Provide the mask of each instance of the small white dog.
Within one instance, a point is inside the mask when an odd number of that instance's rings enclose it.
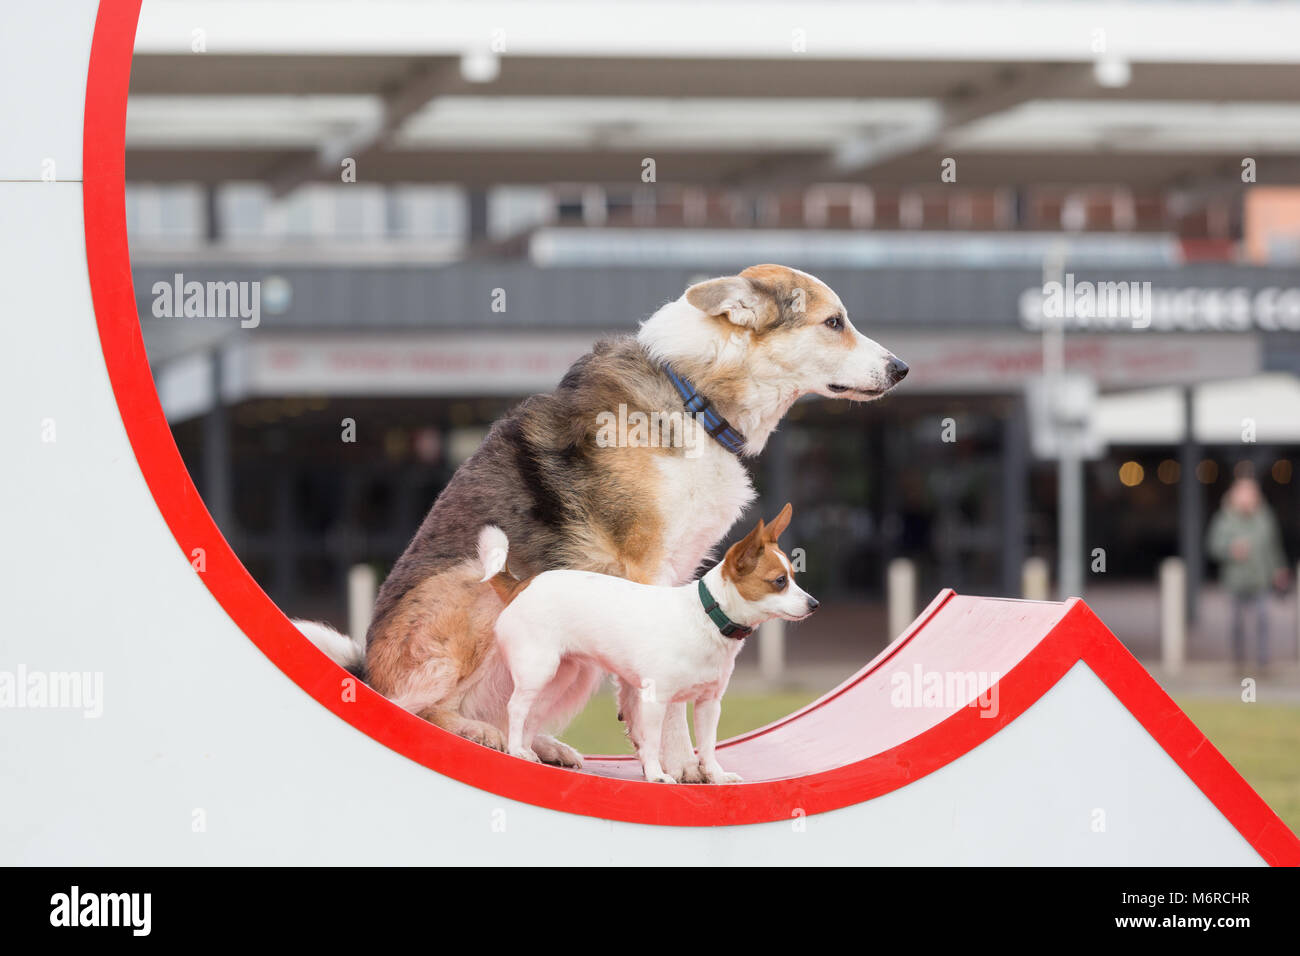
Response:
[[[802,621],[818,607],[818,602],[794,583],[792,565],[776,543],[792,517],[789,503],[769,526],[762,521],[701,579],[681,587],[655,587],[612,576],[575,570],[552,570],[521,581],[506,571],[509,542],[502,530],[489,524],[480,533],[478,550],[485,581],[489,581],[507,605],[495,622],[496,638],[514,682],[508,705],[508,753],[536,762],[539,758],[526,743],[542,729],[536,724],[550,709],[552,696],[568,687],[565,670],[593,662],[616,675],[631,692],[621,695],[622,713],[648,782],[675,782],[661,767],[665,714],[670,704],[693,701],[700,767],[706,783],[735,783],[742,778],[721,768],[714,753],[722,699],[744,640],[760,623],[773,618]]]

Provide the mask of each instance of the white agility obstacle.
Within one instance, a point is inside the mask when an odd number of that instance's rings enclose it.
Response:
[[[181,461],[160,407],[142,342],[128,256],[123,198],[125,109],[138,2],[67,0],[11,10],[0,71],[7,89],[0,163],[0,231],[5,269],[7,448],[17,451],[3,508],[8,616],[0,640],[5,659],[37,670],[102,674],[101,714],[31,708],[6,713],[0,760],[6,807],[0,858],[12,863],[503,863],[1300,864],[1300,843],[1083,602],[1020,602],[941,593],[883,653],[838,689],[793,716],[724,744],[723,763],[747,779],[734,787],[642,783],[631,758],[591,758],[582,772],[531,764],[448,735],[355,683],[304,639],[250,578],[209,517]]]

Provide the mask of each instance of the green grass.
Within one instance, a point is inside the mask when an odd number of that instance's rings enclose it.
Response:
[[[1177,702],[1204,734],[1293,831],[1300,832],[1300,705],[1245,703],[1233,698],[1180,697]]]
[[[1243,703],[1234,699],[1183,697],[1177,702],[1201,730],[1293,831],[1300,832],[1300,705]],[[769,694],[728,694],[724,699],[718,739],[726,739],[764,725],[795,711],[820,695],[809,692],[780,692]],[[632,752],[618,720],[612,694],[602,693],[595,697],[564,733],[563,738],[583,753],[624,754]]]
[[[718,739],[723,740],[762,726],[788,715],[822,695],[810,692],[780,692],[766,695],[742,694],[729,694],[724,698]],[[562,735],[564,740],[581,752],[591,754],[628,754],[632,752],[621,722],[617,721],[615,704],[612,694],[602,692],[593,699]]]

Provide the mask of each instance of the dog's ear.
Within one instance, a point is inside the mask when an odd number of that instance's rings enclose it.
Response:
[[[769,542],[775,543],[788,526],[792,516],[792,505],[788,501],[781,512],[766,527],[764,538]]]
[[[727,553],[723,563],[729,566],[735,579],[747,576],[753,572],[763,551],[765,526],[761,516],[756,526],[746,537],[732,546]]]
[[[729,276],[707,280],[689,287],[684,294],[688,303],[709,315],[725,315],[732,324],[747,328],[755,329],[767,323],[775,309],[775,303],[770,293],[741,276]]]

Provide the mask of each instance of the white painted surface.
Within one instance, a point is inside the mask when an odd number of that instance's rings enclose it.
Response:
[[[41,0],[37,2],[4,3],[0,48],[0,147],[0,181],[42,181],[45,160],[54,160],[54,175],[58,181],[80,181],[82,174],[82,128],[86,65],[88,61],[94,17],[97,7],[97,0]]]

